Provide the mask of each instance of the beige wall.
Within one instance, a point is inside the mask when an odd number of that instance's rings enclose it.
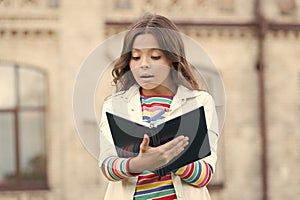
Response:
[[[170,9],[162,8],[161,2],[152,4],[148,3],[143,4],[137,0],[132,0],[131,7],[116,9],[110,2],[95,0],[83,1],[61,0],[57,8],[48,8],[46,0],[24,8],[15,1],[9,5],[0,4],[0,31],[5,30],[0,36],[0,61],[8,61],[32,65],[47,71],[49,86],[49,97],[47,127],[48,174],[50,191],[0,192],[0,200],[30,200],[35,199],[58,200],[79,200],[102,199],[107,184],[99,171],[97,160],[87,152],[77,133],[73,119],[72,102],[73,87],[81,64],[93,49],[108,36],[118,31],[118,27],[105,27],[105,21],[125,21],[134,19],[146,11],[150,11],[163,14],[177,21],[213,21],[246,22],[253,19],[253,0],[244,2],[231,0],[198,1],[192,0],[171,4],[169,0],[162,3]],[[221,161],[218,171],[218,180],[224,183],[224,189],[211,190],[212,200],[239,200],[242,196],[244,200],[261,199],[262,193],[260,160],[261,152],[261,144],[259,118],[258,74],[255,68],[257,53],[257,37],[253,29],[246,28],[222,29],[199,27],[179,27],[187,34],[198,41],[207,52],[216,65],[222,77],[226,91],[226,119],[222,135],[219,157]],[[291,200],[295,200],[299,197],[300,175],[297,171],[300,164],[299,148],[300,144],[299,132],[300,104],[300,74],[299,59],[300,51],[299,38],[292,31],[287,34],[269,32],[265,41],[266,85],[268,156],[269,197],[273,200],[285,198]],[[273,1],[264,1],[264,11],[269,18],[280,21],[299,22],[300,9],[289,15],[281,15]],[[98,115],[102,98],[98,96],[96,106]],[[29,30],[29,34],[24,35],[24,30]],[[12,34],[12,30],[16,30],[18,34]],[[96,94],[102,93],[100,88]],[[41,30],[39,35],[35,30]]]
[[[269,175],[270,191],[270,196],[274,199],[280,199],[284,198],[291,199],[295,199],[300,193],[298,189],[300,185],[300,179],[298,171],[298,167],[300,163],[300,155],[299,146],[300,138],[299,134],[300,127],[299,123],[300,119],[300,67],[298,62],[300,53],[299,38],[296,39],[293,35],[287,37],[280,35],[275,38],[270,35],[266,41],[266,47],[268,50],[266,56],[266,71],[267,115],[267,120],[268,124],[267,131],[268,141],[269,146],[268,150],[270,171]]]

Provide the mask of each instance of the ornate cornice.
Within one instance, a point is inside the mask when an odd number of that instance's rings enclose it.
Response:
[[[250,23],[223,23],[219,22],[213,23],[214,22],[209,23],[205,22],[201,23],[190,22],[186,23],[182,22],[175,22],[181,31],[187,35],[197,38],[257,38],[256,26],[258,26],[254,23],[248,22]],[[286,28],[288,29],[280,28],[276,24],[271,24],[267,34],[268,37],[279,38],[283,37],[292,38],[298,39],[300,35],[300,27],[291,25],[291,26],[296,28]],[[105,36],[110,36],[127,30],[129,26],[132,22],[122,22],[106,21]]]
[[[59,1],[55,0],[0,0],[0,38],[38,38],[43,37],[52,38],[57,36],[58,22],[59,21],[58,4]]]
[[[4,28],[0,27],[0,39],[3,38],[26,38],[43,38],[45,37],[54,39],[57,38],[57,31],[56,29],[46,28],[41,29],[35,28],[17,28],[19,27],[13,28]]]

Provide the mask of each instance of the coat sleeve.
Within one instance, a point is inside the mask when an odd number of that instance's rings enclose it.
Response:
[[[209,139],[211,147],[211,155],[203,159],[206,162],[212,167],[213,172],[215,171],[215,167],[217,159],[217,144],[219,136],[219,131],[217,114],[214,101],[212,97],[212,96],[207,93],[206,94],[206,100],[204,106],[205,113]]]
[[[200,160],[194,162],[182,167],[174,173],[179,176],[182,180],[188,183],[197,187],[202,187],[207,185],[210,181],[215,170],[215,166],[217,159],[217,141],[219,136],[219,132],[217,115],[214,102],[212,97],[208,93],[204,93],[199,101],[204,105],[204,107],[209,138],[211,147],[211,155]]]
[[[100,164],[108,157],[113,156],[117,156],[117,152],[116,152],[111,134],[109,126],[105,112],[110,111],[108,108],[112,101],[108,100],[106,101],[105,101],[102,108],[102,112],[101,119],[99,127],[100,139],[100,151],[99,160]]]
[[[114,145],[109,126],[106,115],[106,111],[109,111],[111,101],[107,101],[103,103],[102,114],[100,124],[100,149],[99,162],[99,166],[104,176],[110,181],[118,181],[126,179],[130,177],[136,176],[136,174],[131,174],[128,169],[129,162],[131,158],[119,158],[117,155],[116,149]]]

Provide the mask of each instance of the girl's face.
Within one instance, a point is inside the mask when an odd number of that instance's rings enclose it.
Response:
[[[171,62],[160,49],[159,45],[155,37],[151,34],[143,34],[137,36],[133,43],[133,46],[129,65],[132,73],[134,77],[137,82],[142,88],[142,94],[158,94],[173,95],[175,90],[175,85],[172,80],[170,75],[171,67]]]

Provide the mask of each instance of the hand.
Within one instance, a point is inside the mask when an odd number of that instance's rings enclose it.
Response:
[[[129,171],[132,173],[140,173],[146,170],[153,170],[166,164],[169,162],[175,157],[181,153],[188,144],[188,137],[182,136],[177,137],[170,141],[164,144],[157,147],[151,147],[149,146],[150,140],[149,136],[145,134],[143,140],[140,145],[140,150],[138,156],[130,160],[129,165]]]

